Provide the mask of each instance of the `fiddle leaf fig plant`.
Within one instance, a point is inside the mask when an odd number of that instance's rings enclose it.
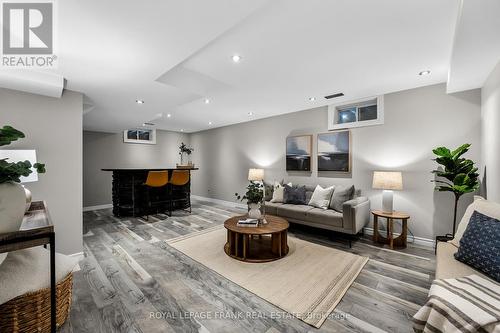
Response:
[[[479,187],[479,177],[478,170],[473,161],[462,156],[469,151],[471,144],[464,144],[454,150],[451,150],[445,147],[438,147],[432,151],[437,156],[434,160],[441,166],[431,172],[437,176],[437,179],[431,181],[436,183],[435,190],[442,192],[452,192],[455,197],[453,229],[453,237],[455,232],[458,202],[461,196],[467,193],[475,192]]]
[[[245,188],[247,189],[246,193],[242,196],[237,193],[235,193],[236,199],[241,201],[246,200],[247,200],[247,204],[258,203],[262,202],[263,198],[263,185],[260,183],[255,182],[250,180],[250,184]]]
[[[9,182],[13,182],[20,183],[20,178],[24,176],[24,177],[29,176],[32,172],[31,168],[34,167],[38,173],[46,173],[45,165],[40,163],[36,163],[32,166],[31,161],[8,162],[6,157],[5,159],[0,159],[0,184]],[[24,133],[10,126],[5,126],[0,129],[0,146],[8,145],[12,142],[25,137]]]

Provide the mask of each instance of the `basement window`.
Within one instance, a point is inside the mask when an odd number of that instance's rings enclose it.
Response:
[[[380,96],[351,102],[350,103],[330,105],[328,108],[328,129],[331,130],[376,125],[384,124],[384,117],[383,96]]]
[[[125,144],[126,143],[150,144],[156,144],[156,130],[154,129],[128,129],[130,130],[125,130],[123,134]]]

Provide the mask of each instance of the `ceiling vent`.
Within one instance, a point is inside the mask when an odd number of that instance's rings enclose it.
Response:
[[[153,123],[147,122],[143,124],[146,126],[152,126],[156,125]]]
[[[323,97],[326,99],[330,99],[344,96],[344,94],[342,93],[338,93],[330,95]]]

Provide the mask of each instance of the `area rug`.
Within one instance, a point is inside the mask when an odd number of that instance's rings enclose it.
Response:
[[[271,303],[286,312],[315,327],[319,328],[335,308],[367,262],[368,258],[313,243],[289,236],[288,243],[290,250],[286,257],[272,262],[264,263],[247,263],[236,260],[226,255],[223,249],[226,239],[226,230],[222,225],[211,229],[169,240],[167,243],[196,261],[213,270],[233,282]]]

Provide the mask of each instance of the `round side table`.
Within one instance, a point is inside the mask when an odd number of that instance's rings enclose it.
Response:
[[[407,244],[407,222],[411,215],[401,212],[384,212],[380,210],[373,210],[372,214],[374,218],[374,227],[373,240],[375,243],[379,243],[388,244],[392,250],[396,247],[401,248],[406,248]],[[383,237],[383,236],[379,234],[378,225],[378,217],[386,218],[387,222],[387,237]],[[393,223],[394,219],[398,219],[402,221],[402,231],[400,235],[396,238],[394,238],[393,233]]]

